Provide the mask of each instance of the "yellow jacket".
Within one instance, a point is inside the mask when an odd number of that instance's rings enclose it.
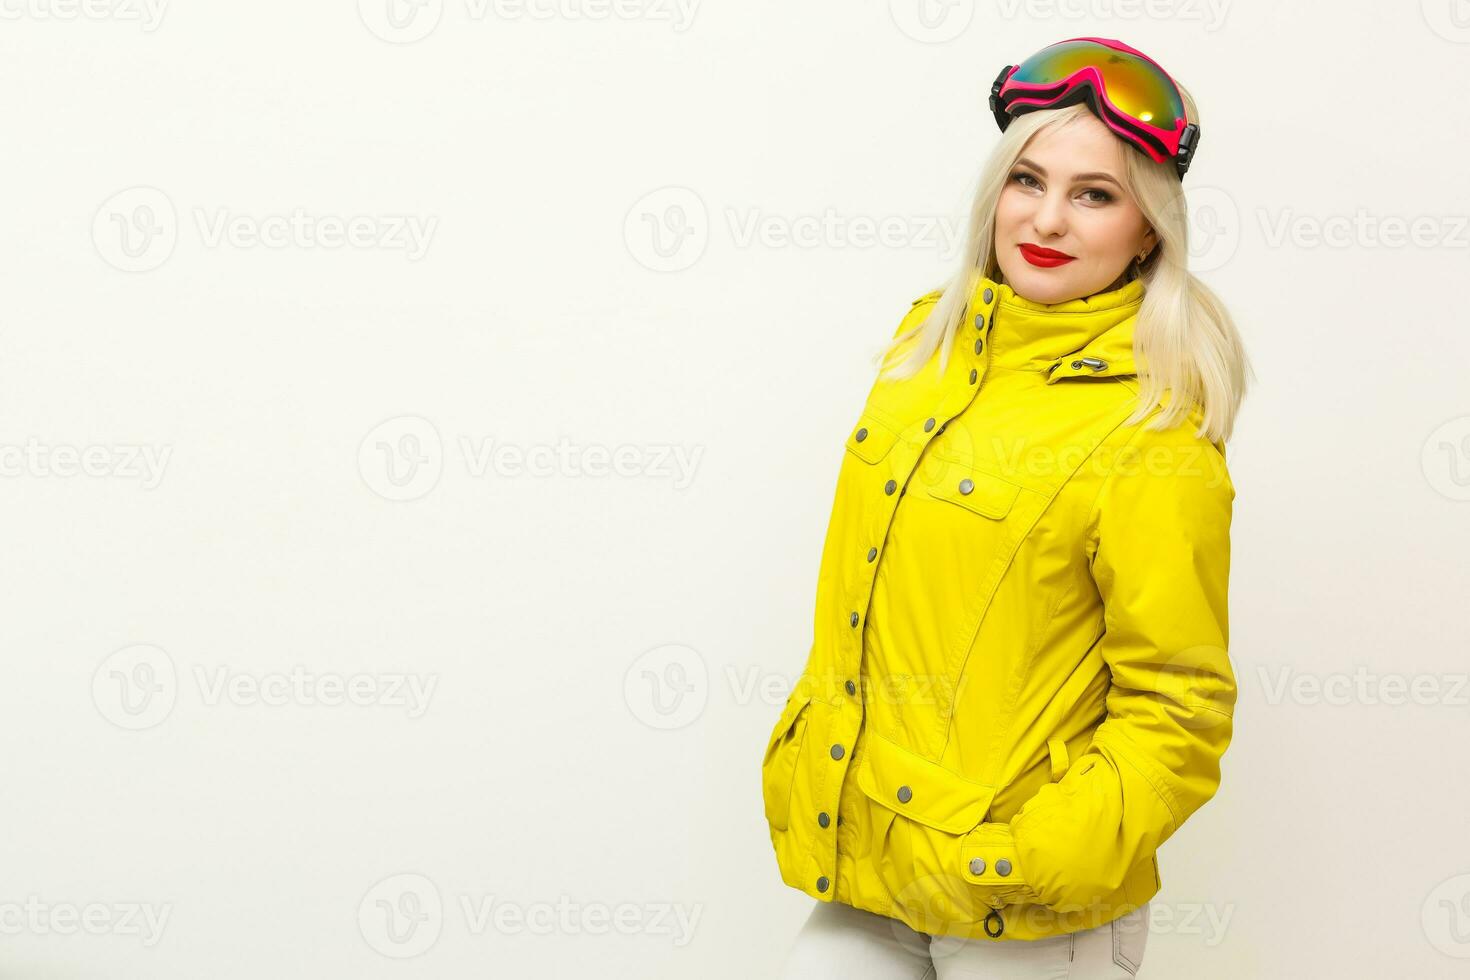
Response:
[[[913,379],[876,382],[846,442],[819,570],[813,640],[805,666],[768,739],[761,769],[764,810],[782,880],[809,895],[894,917],[921,932],[1000,940],[1040,938],[1103,924],[1150,899],[1160,889],[1156,851],[1218,789],[1220,760],[1230,741],[1236,688],[1227,648],[1229,531],[1234,493],[1221,445],[1196,436],[1201,414],[1164,432],[1124,423],[1139,389],[1131,344],[1143,283],[1060,304],[1039,305],[986,278],[977,285],[942,378],[936,357]],[[894,335],[918,323],[940,294],[918,299]]]

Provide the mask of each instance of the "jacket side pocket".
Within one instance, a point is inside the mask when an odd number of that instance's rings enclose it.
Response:
[[[790,803],[796,771],[808,721],[807,710],[811,695],[804,693],[794,693],[788,701],[769,738],[762,765],[762,789],[765,817],[773,830],[786,830],[789,821]]]

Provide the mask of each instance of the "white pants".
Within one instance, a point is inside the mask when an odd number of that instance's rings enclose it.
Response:
[[[1094,928],[1038,940],[984,941],[919,933],[897,920],[834,902],[818,902],[787,953],[782,980],[1128,980],[1136,976],[1146,944],[1148,928],[1148,903],[1114,921]]]

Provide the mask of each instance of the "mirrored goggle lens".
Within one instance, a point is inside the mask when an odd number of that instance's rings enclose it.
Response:
[[[1119,111],[1159,129],[1174,130],[1177,121],[1186,117],[1183,103],[1171,81],[1153,64],[1132,54],[1089,41],[1070,41],[1048,46],[1023,62],[1011,76],[1011,81],[1027,84],[1046,85],[1058,83],[1087,66],[1095,66],[1102,75],[1108,98]]]

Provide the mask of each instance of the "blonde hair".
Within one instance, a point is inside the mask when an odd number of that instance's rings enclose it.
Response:
[[[1125,424],[1141,422],[1156,405],[1168,402],[1148,428],[1167,429],[1184,421],[1198,407],[1203,420],[1197,434],[1220,443],[1229,438],[1251,371],[1238,330],[1218,296],[1188,270],[1188,217],[1184,189],[1171,161],[1156,163],[1130,147],[1125,153],[1124,184],[1158,237],[1158,243],[1141,267],[1135,259],[1128,269],[1128,279],[1143,278],[1146,290],[1135,322],[1134,349],[1140,387],[1136,408]],[[1059,109],[1034,111],[1014,118],[981,169],[958,271],[941,286],[942,294],[919,324],[900,333],[880,352],[884,377],[903,379],[920,371],[936,351],[940,351],[940,372],[945,369],[955,333],[981,276],[1003,283],[994,248],[996,206],[1014,165],[1031,137],[1064,126],[1090,111],[1086,105],[1076,104]],[[906,341],[919,338],[908,355],[890,366],[889,360]],[[1189,119],[1199,121],[1193,98],[1180,86]]]

